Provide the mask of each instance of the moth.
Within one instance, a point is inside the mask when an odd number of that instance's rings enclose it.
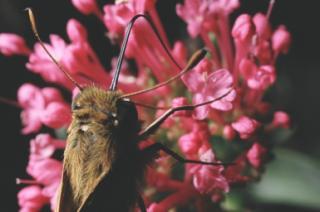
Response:
[[[32,29],[39,42],[52,60],[66,76],[70,80],[79,88],[80,92],[74,99],[72,103],[72,121],[68,129],[67,143],[64,154],[62,179],[58,194],[56,212],[74,212],[109,211],[122,212],[133,211],[137,205],[141,211],[147,211],[140,193],[145,167],[157,154],[161,150],[183,163],[193,163],[211,165],[222,165],[222,163],[212,163],[185,159],[161,143],[155,143],[142,150],[138,149],[138,144],[156,131],[167,118],[177,111],[190,110],[219,100],[226,96],[229,92],[215,99],[198,104],[171,108],[145,128],[141,129],[135,102],[129,99],[129,97],[147,92],[165,85],[178,78],[198,64],[206,54],[206,49],[198,50],[191,58],[186,66],[180,73],[153,87],[128,94],[124,94],[117,90],[117,85],[124,54],[131,29],[138,18],[145,18],[155,32],[160,42],[163,43],[148,15],[140,14],[133,17],[127,27],[118,60],[117,68],[109,89],[107,90],[94,86],[81,87],[55,59],[46,48],[38,34],[34,16],[31,9],[27,9]],[[167,48],[163,45],[170,58],[174,60]],[[139,104],[143,106],[148,107],[147,105]]]

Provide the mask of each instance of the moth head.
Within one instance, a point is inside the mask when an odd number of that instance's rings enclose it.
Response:
[[[129,130],[134,129],[133,125],[136,125],[138,118],[136,109],[134,103],[127,99],[120,98],[121,93],[117,91],[107,91],[103,89],[95,87],[88,87],[83,89],[73,100],[72,107],[73,119],[75,119],[79,122],[85,124],[92,123],[99,124],[102,126],[114,129],[119,129],[128,128]]]

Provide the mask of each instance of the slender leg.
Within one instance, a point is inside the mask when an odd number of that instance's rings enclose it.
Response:
[[[189,160],[182,157],[175,152],[170,149],[166,146],[160,143],[155,143],[150,146],[146,148],[143,150],[143,154],[150,155],[155,154],[159,151],[162,150],[171,156],[178,161],[182,163],[190,163],[208,165],[231,165],[234,163],[219,163],[209,162],[194,160]]]
[[[198,104],[192,105],[188,105],[177,107],[171,108],[168,110],[163,114],[147,127],[139,133],[140,140],[144,140],[146,138],[150,135],[154,133],[167,118],[175,112],[185,110],[189,110],[189,111],[193,110],[197,107],[198,107],[220,100],[228,95],[232,90],[231,88],[230,90],[223,95],[217,98],[207,101]]]
[[[173,108],[171,108],[168,110],[152,123],[143,130],[139,135],[141,139],[142,140],[146,138],[150,135],[154,133],[167,118],[175,112],[177,111],[186,110],[193,110],[194,108],[194,106],[190,105],[191,106],[187,105],[189,106],[184,106]]]
[[[147,212],[144,202],[144,201],[141,195],[139,193],[138,198],[138,205],[141,211],[142,212]]]

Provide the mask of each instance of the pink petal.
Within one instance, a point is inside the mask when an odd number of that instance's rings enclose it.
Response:
[[[27,46],[24,39],[20,36],[15,34],[9,33],[0,33],[0,53],[6,56],[19,55],[28,55],[32,52],[31,51]]]
[[[87,40],[87,32],[85,28],[81,23],[74,19],[70,19],[67,24],[67,32],[69,39],[73,42],[83,42]]]
[[[255,73],[253,73],[251,77],[248,79],[247,83],[250,88],[260,90],[264,90],[274,83],[276,79],[276,75],[274,67],[269,65],[264,65],[258,68]]]
[[[190,71],[190,72],[185,74],[182,78],[182,79],[184,83],[191,92],[201,92],[204,86],[204,80],[202,74],[194,71]]]
[[[259,38],[264,39],[266,40],[270,38],[271,34],[271,26],[270,26],[268,18],[263,14],[262,13],[258,13],[253,17],[253,21],[255,25],[257,34],[259,35]]]
[[[46,104],[47,104],[54,101],[58,102],[62,102],[64,101],[62,96],[59,90],[55,88],[51,87],[46,87],[42,89],[41,88],[41,92],[45,100]]]
[[[51,102],[42,113],[41,117],[41,121],[46,125],[53,128],[59,128],[65,126],[66,126],[70,123],[71,119],[71,114],[70,107],[65,104],[56,102]]]
[[[208,105],[205,105],[195,108],[194,113],[194,118],[198,120],[202,120],[206,118],[209,112],[209,107]],[[194,104],[203,103],[205,100],[204,96],[201,95],[203,94],[195,94],[193,98],[193,102]]]
[[[224,138],[225,138],[230,141],[235,138],[236,134],[235,130],[230,126],[232,125],[228,125],[224,126],[223,130],[223,134]]]
[[[252,135],[259,125],[257,121],[246,116],[242,116],[235,122],[234,122],[231,124],[234,129],[239,133],[241,138],[243,139],[247,139],[248,138]]]
[[[60,180],[62,169],[62,164],[61,162],[54,159],[48,158],[42,160],[38,160],[31,158],[27,167],[27,173],[29,174],[39,182],[45,185],[49,185]]]
[[[82,13],[86,15],[88,15],[92,13],[97,13],[99,11],[98,6],[96,2],[96,0],[72,0],[72,4]]]
[[[182,152],[187,155],[193,155],[197,153],[202,142],[199,139],[194,133],[188,133],[190,134],[186,134],[180,137],[178,141],[179,146]]]
[[[225,69],[221,69],[212,73],[207,77],[206,86],[204,90],[204,95],[206,95],[206,100],[217,98],[227,93],[232,88],[233,82],[233,78],[229,71]]]
[[[258,143],[254,143],[250,149],[247,153],[247,155],[246,155],[248,160],[253,167],[258,168],[260,167],[262,162],[263,158],[267,151],[266,148],[265,148]]]
[[[290,117],[286,112],[282,111],[276,111],[274,114],[273,120],[272,123],[273,127],[277,127],[288,128],[290,127]]]
[[[32,109],[26,109],[21,112],[21,116],[20,114],[24,128],[23,127],[22,132],[23,134],[27,134],[36,132],[41,129],[42,124],[40,118],[42,110]]]
[[[53,155],[53,154],[56,149],[60,149],[64,148],[66,142],[52,138],[49,134],[38,134],[35,138],[30,141],[30,155],[35,158],[42,159],[48,158]]]
[[[40,187],[38,186],[28,186],[19,191],[18,196],[19,206],[21,207],[21,211],[27,211],[25,212],[36,211],[40,211],[40,210],[45,204],[49,202],[48,198],[42,195],[42,191]]]
[[[218,101],[216,101],[210,104],[211,107],[218,110],[223,111],[228,111],[232,109],[233,109],[233,104],[231,103],[234,99],[235,101],[236,95],[236,91],[234,90],[232,90],[229,94],[220,100]]]
[[[291,37],[290,33],[289,33],[284,25],[279,26],[272,36],[272,47],[275,52],[279,54],[280,53],[287,53],[290,45],[291,43]]]
[[[218,166],[198,165],[201,167],[194,173],[193,182],[193,183],[195,187],[200,193],[204,193],[213,195],[216,191],[220,191],[227,192],[229,191],[229,185],[227,181],[223,175],[222,176],[222,172],[224,168],[222,166]],[[202,161],[211,162],[216,162],[215,157],[211,149],[209,149],[200,156],[200,160]]]
[[[36,108],[40,109],[44,108],[45,104],[45,101],[40,89],[34,85],[29,83],[25,83],[19,88],[17,96],[18,96],[18,101],[20,105],[24,108]]]
[[[248,41],[252,37],[255,32],[254,26],[249,15],[245,14],[241,14],[236,20],[233,27],[232,32],[232,36],[236,39],[242,42]]]

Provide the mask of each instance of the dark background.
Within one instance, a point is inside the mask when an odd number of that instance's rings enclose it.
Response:
[[[292,34],[293,42],[289,54],[280,58],[278,64],[279,81],[278,86],[278,95],[271,100],[281,109],[288,111],[292,116],[295,132],[289,143],[284,144],[289,148],[298,150],[319,160],[320,156],[319,152],[320,146],[319,132],[320,106],[320,75],[319,64],[320,14],[318,5],[316,0],[293,1],[277,0],[271,18],[273,25],[285,24]],[[117,48],[113,48],[104,37],[105,30],[102,24],[93,16],[86,17],[77,12],[69,1],[41,0],[0,0],[0,32],[12,32],[22,35],[27,41],[30,47],[35,42],[27,20],[24,8],[29,6],[34,7],[42,37],[46,41],[49,33],[56,33],[66,38],[65,31],[65,24],[69,18],[75,17],[88,27],[90,39],[103,63],[107,68],[110,56],[118,53]],[[15,177],[28,178],[24,171],[28,160],[29,140],[35,135],[25,136],[20,135],[21,126],[18,109],[8,105],[0,104],[0,130],[1,134],[0,162],[1,178],[0,182],[1,202],[0,208],[6,211],[18,211],[16,195],[21,186],[15,184]],[[40,78],[26,70],[24,65],[27,61],[25,57],[5,57],[0,54],[0,96],[12,99],[16,99],[16,91],[23,82],[31,82],[40,86],[45,85]],[[171,41],[178,37],[182,37],[186,34],[185,27],[176,26],[184,23],[175,16],[175,4],[179,1],[171,1],[159,0],[157,5],[168,35]],[[233,17],[242,12],[253,14],[258,11],[266,11],[268,0],[242,0],[241,8],[235,13]],[[266,211],[271,208],[277,211],[288,209],[292,211],[306,211],[306,209],[289,207],[276,205],[276,206],[265,205],[260,207],[260,211]],[[101,5],[109,1],[98,1]],[[177,31],[178,28],[183,30]]]

